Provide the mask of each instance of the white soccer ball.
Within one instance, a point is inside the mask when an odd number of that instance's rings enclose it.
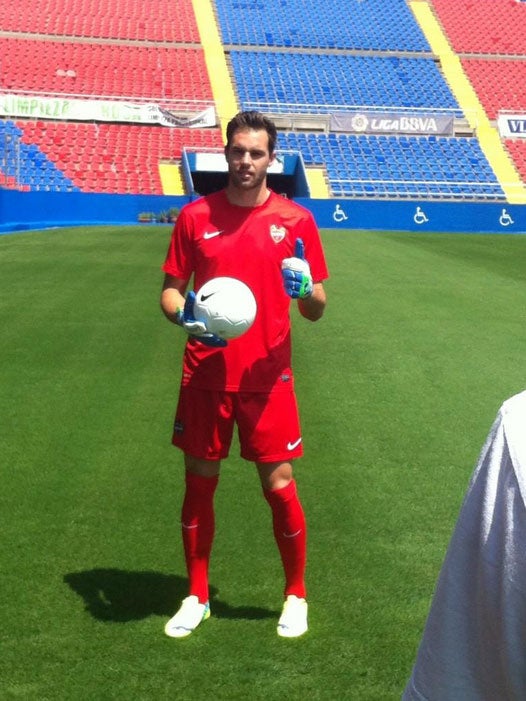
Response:
[[[225,340],[237,338],[247,331],[252,325],[256,316],[257,306],[255,298],[249,287],[239,280],[231,277],[216,277],[205,283],[197,292],[194,307],[194,315],[196,319],[205,322],[207,330]]]

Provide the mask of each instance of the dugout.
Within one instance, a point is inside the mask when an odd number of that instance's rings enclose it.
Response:
[[[227,164],[222,151],[194,151],[183,148],[181,162],[185,192],[192,195],[205,195],[225,187],[227,180]],[[304,162],[300,153],[292,151],[278,151],[275,162],[268,168],[267,181],[270,189],[291,199],[298,198],[310,198],[310,192]]]

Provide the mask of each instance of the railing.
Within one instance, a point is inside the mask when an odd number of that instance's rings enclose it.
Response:
[[[479,181],[419,180],[376,179],[330,178],[329,182],[335,197],[355,197],[393,199],[423,199],[482,200],[500,201],[507,198],[500,184],[494,181],[483,182]]]
[[[258,101],[243,101],[242,108],[258,110],[272,117],[278,128],[292,130],[308,130],[330,132],[331,115],[338,114],[394,114],[404,116],[448,116],[454,119],[455,132],[464,135],[473,135],[478,127],[478,115],[476,110],[461,110],[452,108],[432,107],[387,106],[379,105],[343,105],[262,102]]]

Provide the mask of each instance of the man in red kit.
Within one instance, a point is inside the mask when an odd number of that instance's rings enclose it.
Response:
[[[267,170],[274,160],[277,135],[275,123],[257,111],[239,112],[227,125],[225,155],[228,166],[228,180],[225,189],[200,198],[184,206],[175,225],[163,269],[165,276],[160,305],[166,317],[189,333],[184,353],[181,384],[172,442],[184,452],[186,490],[182,507],[182,535],[189,582],[189,595],[164,629],[170,637],[186,637],[209,615],[208,567],[214,534],[214,492],[218,483],[221,460],[228,456],[235,423],[238,429],[241,456],[256,465],[264,494],[272,513],[274,533],[285,573],[284,606],[276,631],[283,637],[298,637],[308,630],[305,581],[306,523],[293,476],[293,460],[304,454],[291,365],[291,332],[289,312],[291,298],[296,298],[301,315],[312,322],[322,317],[327,301],[322,281],[329,277],[318,230],[310,211],[267,189]],[[192,274],[195,290],[217,275],[238,278],[250,287],[258,304],[254,325],[243,336],[226,342],[207,331],[205,323],[193,316],[194,291],[185,292]]]

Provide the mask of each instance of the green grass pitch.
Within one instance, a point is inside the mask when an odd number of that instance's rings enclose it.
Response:
[[[46,700],[121,699],[225,699],[394,701],[399,698],[409,675],[437,577],[473,467],[501,402],[525,388],[526,238],[518,236],[419,234],[340,231],[322,232],[332,278],[326,283],[329,302],[324,320],[314,325],[293,314],[296,382],[301,407],[306,455],[295,468],[308,520],[310,631],[302,640],[286,641],[276,637],[275,627],[281,604],[282,578],[266,506],[253,467],[238,458],[236,445],[224,468],[217,494],[217,534],[211,567],[212,616],[191,638],[178,642],[163,636],[163,625],[187,591],[178,524],[183,480],[180,457],[169,441],[179,378],[183,334],[163,319],[158,306],[162,263],[170,232],[169,226],[148,226],[80,228],[0,236],[0,465],[3,526],[0,597],[2,698]]]

